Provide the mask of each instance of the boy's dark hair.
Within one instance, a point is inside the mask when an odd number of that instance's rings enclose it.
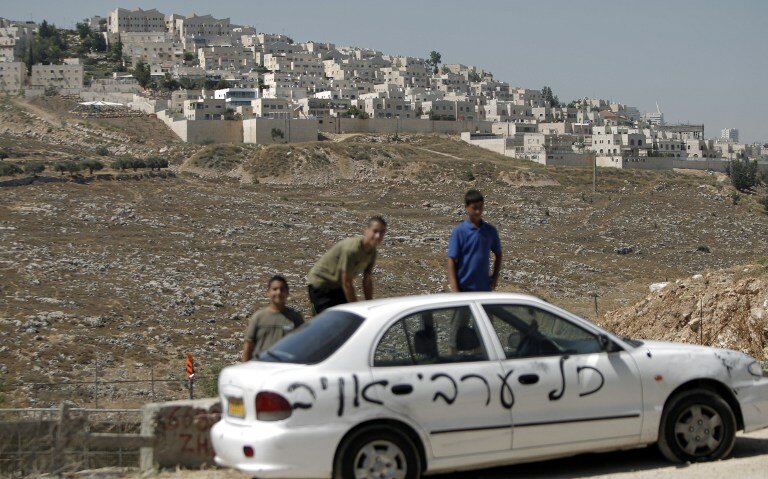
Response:
[[[270,287],[272,282],[275,281],[281,281],[285,286],[288,291],[289,287],[287,281],[284,276],[278,275],[273,275],[268,281],[267,286],[267,290]]]
[[[369,226],[373,223],[375,222],[379,222],[382,226],[387,227],[387,223],[383,217],[379,215],[374,215],[369,218],[367,222],[367,226]]]
[[[479,191],[475,189],[470,189],[465,195],[465,207],[473,203],[480,202],[484,202],[484,197]]]

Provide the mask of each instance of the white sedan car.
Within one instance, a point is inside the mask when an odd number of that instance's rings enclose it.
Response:
[[[423,474],[472,469],[592,452],[632,448],[657,443],[664,456],[674,461],[705,461],[723,458],[731,452],[737,430],[751,431],[768,427],[768,379],[755,359],[733,350],[616,337],[587,321],[533,296],[501,293],[462,293],[385,299],[344,305],[325,311],[250,362],[225,368],[218,379],[224,417],[210,431],[217,462],[261,477],[300,478],[417,478]]]

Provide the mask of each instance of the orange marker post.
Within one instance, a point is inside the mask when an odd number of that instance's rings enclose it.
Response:
[[[193,399],[194,381],[195,374],[194,369],[194,363],[193,359],[192,354],[188,352],[186,362],[186,370],[189,383],[189,396],[190,400]]]

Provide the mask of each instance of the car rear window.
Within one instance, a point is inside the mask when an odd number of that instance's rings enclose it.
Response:
[[[260,361],[306,364],[316,364],[326,359],[347,341],[363,322],[364,318],[351,312],[328,310],[323,312],[302,326],[293,333],[286,336],[267,350],[260,353],[256,358]]]

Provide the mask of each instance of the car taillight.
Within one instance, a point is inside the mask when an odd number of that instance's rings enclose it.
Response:
[[[255,401],[256,416],[258,420],[267,421],[274,421],[286,419],[292,415],[292,408],[289,402],[284,397],[277,393],[268,391],[262,391],[257,394]]]

